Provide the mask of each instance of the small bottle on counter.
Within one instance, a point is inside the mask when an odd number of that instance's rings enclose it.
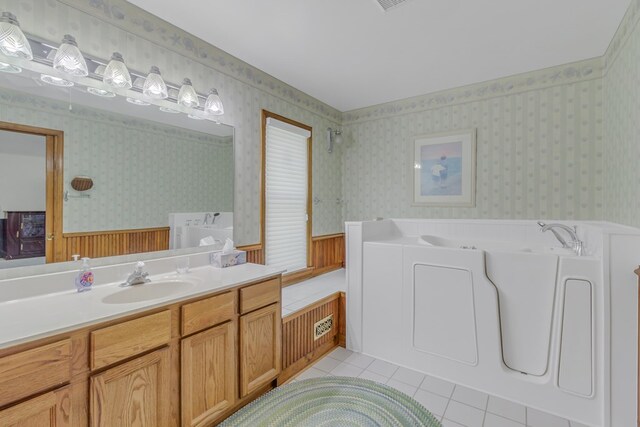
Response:
[[[75,284],[78,292],[82,292],[86,291],[91,290],[94,280],[94,275],[89,264],[90,258],[82,258],[82,266],[75,280]]]

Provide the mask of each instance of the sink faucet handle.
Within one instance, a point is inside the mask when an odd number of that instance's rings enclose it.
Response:
[[[141,261],[138,261],[135,268],[135,271],[139,273],[142,273],[144,269],[145,265],[145,263]]]

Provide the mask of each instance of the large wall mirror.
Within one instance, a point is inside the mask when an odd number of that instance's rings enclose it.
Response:
[[[107,97],[89,93],[85,86],[59,87],[44,83],[39,73],[23,70],[20,74],[0,73],[0,270],[4,269],[72,260],[74,255],[94,258],[166,250],[220,246],[227,237],[233,237],[234,155],[233,127],[208,120],[192,118],[137,101],[133,103],[122,96]]]

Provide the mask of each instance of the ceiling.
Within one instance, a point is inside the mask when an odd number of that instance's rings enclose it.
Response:
[[[373,0],[189,0],[188,5],[174,0],[128,0],[134,4],[191,33],[300,90],[342,111],[350,110],[603,55],[631,0],[409,0],[386,12]]]

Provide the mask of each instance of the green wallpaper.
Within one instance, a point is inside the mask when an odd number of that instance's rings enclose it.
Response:
[[[344,154],[344,196],[346,201],[345,218],[351,220],[390,217],[532,219],[542,218],[572,219],[597,219],[602,217],[603,178],[602,157],[602,86],[599,60],[591,60],[508,78],[345,113],[347,141]],[[415,136],[468,128],[477,128],[477,174],[476,207],[412,207],[413,141]]]
[[[604,183],[605,187],[604,198],[605,211],[604,215],[607,220],[640,228],[640,27],[638,23],[640,19],[640,3],[634,0],[623,22],[606,55],[607,65],[604,81]]]

